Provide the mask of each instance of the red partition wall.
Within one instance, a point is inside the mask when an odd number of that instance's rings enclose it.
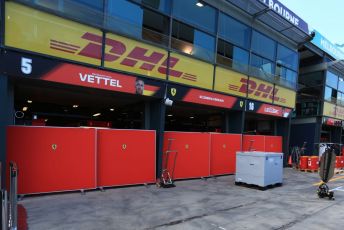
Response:
[[[210,174],[212,175],[235,174],[236,156],[236,152],[241,150],[241,144],[242,134],[221,134],[211,133],[211,140],[210,163]]]
[[[265,151],[268,152],[282,152],[282,136],[265,136]]]
[[[114,130],[98,129],[97,134],[98,145],[97,152],[97,183],[98,187],[115,186],[136,184],[151,183],[155,183],[155,166],[156,162],[155,155],[155,131],[147,130]]]
[[[265,151],[265,136],[261,135],[243,135],[243,151]]]
[[[176,150],[178,151],[175,164],[174,179],[197,178],[202,177],[206,177],[210,175],[210,161],[209,157],[210,145],[210,133],[178,132],[164,132],[164,154],[168,147],[168,139],[174,139],[171,143],[171,150]],[[168,167],[171,173],[172,170],[173,160],[172,160],[175,153],[171,153],[168,163]]]
[[[9,168],[9,161],[13,161],[17,163],[18,169],[18,194],[27,194],[74,190],[85,189],[91,189],[96,187],[95,178],[95,129],[75,128],[32,127],[16,126],[12,126],[7,129],[7,165]]]

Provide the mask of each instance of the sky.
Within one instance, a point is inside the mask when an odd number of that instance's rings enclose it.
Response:
[[[322,35],[334,44],[344,44],[344,0],[285,0],[277,0],[280,2],[297,15],[305,21],[307,22],[310,29],[314,29],[321,33]],[[340,49],[344,52],[344,47]]]

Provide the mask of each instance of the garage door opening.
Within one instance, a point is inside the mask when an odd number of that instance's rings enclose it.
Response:
[[[85,126],[114,128],[125,129],[142,129],[144,126],[144,117],[145,101],[150,99],[145,97],[107,91],[89,88],[85,88],[67,85],[64,85],[41,81],[29,81],[21,80],[16,82],[14,94],[15,96],[15,125],[47,126],[78,127]]]
[[[175,102],[172,107],[166,107],[165,131],[179,131],[202,132],[224,132],[224,111],[222,111],[213,107],[197,105],[189,103],[179,102]]]

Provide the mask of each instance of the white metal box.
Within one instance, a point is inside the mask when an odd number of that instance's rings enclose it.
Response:
[[[239,182],[256,185],[263,187],[270,185],[278,184],[282,184],[283,178],[283,153],[279,153],[253,152],[236,152],[236,171],[235,182]]]

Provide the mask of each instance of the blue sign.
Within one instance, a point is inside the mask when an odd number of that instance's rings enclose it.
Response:
[[[327,39],[323,36],[317,31],[315,29],[315,36],[311,42],[319,48],[327,53],[333,57],[338,60],[340,60],[344,59],[344,53]]]
[[[297,27],[303,31],[308,34],[309,33],[308,24],[294,13],[277,0],[258,0],[267,6],[278,14]]]

